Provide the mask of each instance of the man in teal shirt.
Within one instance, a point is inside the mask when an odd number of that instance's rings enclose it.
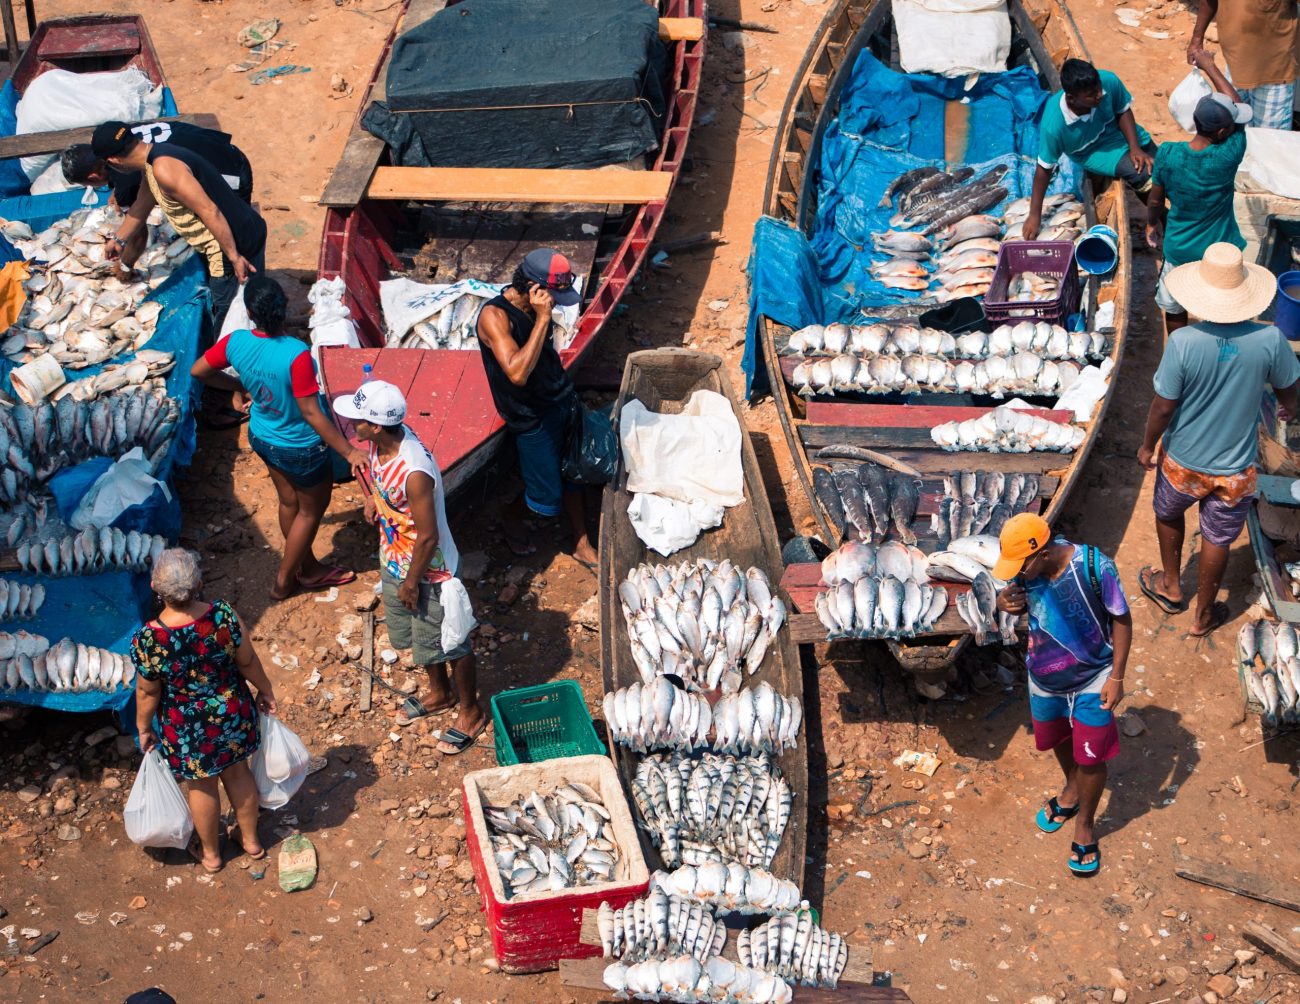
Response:
[[[1226,242],[1244,250],[1246,243],[1237,225],[1233,205],[1235,177],[1246,150],[1245,130],[1238,127],[1252,121],[1252,110],[1215,64],[1213,55],[1199,48],[1194,55],[1195,64],[1213,84],[1216,93],[1203,97],[1193,113],[1197,136],[1187,142],[1164,143],[1157,152],[1148,199],[1147,242],[1165,257],[1154,299],[1164,313],[1167,334],[1187,324],[1189,318],[1183,306],[1170,295],[1164,280],[1172,269],[1201,259],[1209,245]]]
[[[1033,183],[1030,211],[1023,225],[1023,240],[1034,240],[1040,231],[1042,206],[1048,185],[1062,155],[1066,156],[1093,174],[1122,179],[1139,193],[1144,195],[1150,184],[1150,173],[1156,148],[1149,135],[1136,121],[1131,110],[1132,96],[1117,75],[1109,71],[1099,71],[1089,62],[1070,58],[1062,65],[1060,76],[1062,90],[1048,98],[1040,122],[1038,163]]]

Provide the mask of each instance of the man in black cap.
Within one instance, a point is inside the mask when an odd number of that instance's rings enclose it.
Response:
[[[129,130],[145,144],[170,143],[184,148],[198,155],[215,167],[232,190],[245,202],[251,202],[253,178],[251,165],[244,153],[231,142],[231,136],[227,133],[183,122],[154,121],[131,125]],[[98,188],[108,185],[112,190],[110,201],[125,213],[131,209],[143,187],[141,171],[118,171],[94,153],[91,143],[68,146],[61,156],[62,173],[68,184]],[[133,263],[145,249],[146,228],[138,228],[130,248],[117,246],[124,261]]]
[[[251,274],[263,269],[267,225],[254,209],[236,195],[217,168],[196,153],[172,142],[146,143],[123,122],[108,122],[97,127],[92,136],[92,152],[116,170],[142,172],[145,182],[108,250],[109,257],[120,256],[123,269],[129,271],[135,260],[125,249],[132,248],[137,233],[145,228],[148,215],[155,205],[160,207],[175,230],[199,253],[212,295],[213,330],[219,330],[239,286]]]
[[[516,444],[524,487],[524,496],[510,507],[504,532],[508,545],[515,554],[526,555],[536,551],[523,526],[525,508],[544,518],[554,518],[564,510],[575,538],[574,559],[594,571],[597,555],[587,533],[584,496],[581,486],[565,483],[560,473],[569,416],[577,404],[576,391],[564,368],[552,339],[552,307],[577,305],[581,300],[568,259],[551,248],[540,248],[528,253],[515,271],[508,288],[483,306],[477,322],[477,335],[494,404]]]

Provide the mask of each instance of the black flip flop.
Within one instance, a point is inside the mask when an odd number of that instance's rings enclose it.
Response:
[[[473,746],[486,730],[488,725],[487,719],[473,735],[469,735],[455,728],[451,728],[437,734],[435,738],[439,741],[454,747],[454,752],[439,751],[446,756],[453,756],[458,755]]]
[[[404,703],[399,713],[406,716],[406,720],[402,721],[395,718],[394,722],[400,727],[406,727],[425,717],[439,716],[458,707],[455,701],[449,704],[440,707],[429,709],[422,704],[418,704],[418,710],[410,706],[411,700]]]
[[[1185,599],[1180,603],[1176,603],[1170,599],[1159,594],[1155,589],[1150,580],[1154,578],[1156,570],[1150,566],[1146,566],[1139,573],[1138,581],[1141,592],[1167,614],[1172,615],[1185,612],[1189,606]]]
[[[1230,618],[1230,612],[1227,604],[1217,600],[1212,606],[1209,626],[1202,632],[1188,630],[1187,637],[1198,640],[1207,638],[1215,631],[1226,624]]]

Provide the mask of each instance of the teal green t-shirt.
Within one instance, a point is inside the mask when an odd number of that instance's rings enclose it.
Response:
[[[1183,467],[1209,475],[1222,476],[1239,474],[1256,462],[1260,402],[1266,384],[1278,389],[1288,388],[1300,378],[1300,362],[1278,327],[1255,322],[1220,324],[1201,321],[1178,329],[1169,339],[1153,381],[1155,393],[1178,404],[1163,441],[1169,457]]]
[[[1235,175],[1246,150],[1245,129],[1238,128],[1229,139],[1200,151],[1193,150],[1187,141],[1162,144],[1156,154],[1152,178],[1153,183],[1163,188],[1169,203],[1163,246],[1164,260],[1175,266],[1201,260],[1206,249],[1213,243],[1226,242],[1244,250],[1246,243],[1236,222],[1233,204]]]
[[[1038,162],[1048,170],[1054,169],[1063,154],[1095,174],[1114,177],[1118,163],[1128,151],[1128,144],[1117,124],[1117,117],[1130,108],[1132,96],[1115,73],[1099,69],[1103,98],[1101,102],[1087,117],[1075,116],[1066,105],[1063,91],[1056,92],[1047,99],[1040,124]],[[1151,143],[1150,135],[1138,124],[1136,129],[1139,145],[1144,147]]]

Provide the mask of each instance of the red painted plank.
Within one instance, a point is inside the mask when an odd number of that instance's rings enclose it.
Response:
[[[477,353],[446,350],[431,350],[422,352],[408,399],[412,410],[408,422],[430,450],[442,470],[446,470],[452,462],[440,440],[453,412],[452,400],[469,364],[477,362]]]
[[[450,404],[450,419],[441,430],[438,441],[438,460],[442,465],[445,452],[447,467],[465,458],[503,426],[494,405],[479,354],[474,352],[472,364],[467,366]]]
[[[943,405],[864,404],[809,401],[807,408],[807,417],[810,424],[874,428],[930,428],[949,421],[962,421],[983,416],[994,409],[981,406]],[[1067,410],[1025,409],[1029,414],[1060,423],[1069,423],[1073,414]]]
[[[101,57],[110,56],[133,55],[141,51],[141,40],[137,26],[130,22],[101,25],[61,25],[51,27],[40,47],[39,54],[43,60],[51,61],[90,56]]]

